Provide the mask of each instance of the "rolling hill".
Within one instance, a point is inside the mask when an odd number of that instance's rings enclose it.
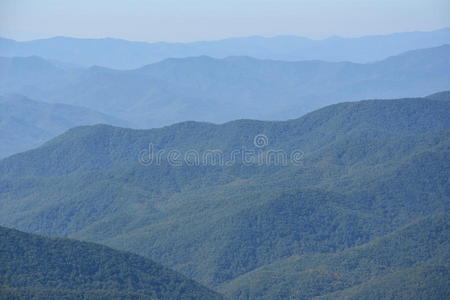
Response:
[[[232,299],[312,299],[394,299],[446,299],[450,294],[450,288],[447,283],[450,278],[450,233],[449,228],[450,214],[438,214],[421,219],[392,233],[365,244],[336,253],[331,254],[296,256],[281,260],[246,274],[233,280],[222,289]]]
[[[397,98],[412,96],[424,96],[437,91],[450,89],[450,45],[412,51],[374,63],[358,64],[345,62],[333,63],[314,61],[287,62],[268,60],[260,60],[248,57],[231,57],[224,59],[214,59],[206,56],[177,59],[169,59],[134,70],[121,71],[98,67],[93,67],[86,69],[65,67],[36,57],[20,58],[4,58],[0,60],[0,92],[23,94],[33,99],[86,107],[129,122],[134,128],[150,128],[191,120],[219,123],[244,118],[271,120],[283,120],[293,118],[334,103],[364,99]]]
[[[450,102],[445,92],[425,98],[414,98],[349,102],[328,106],[297,119],[280,122],[241,120],[218,125],[208,123],[186,122],[152,130],[134,130],[102,125],[74,128],[36,149],[0,160],[0,224],[26,231],[98,242],[118,249],[135,252],[160,262],[208,286],[234,292],[240,289],[226,288],[265,267],[294,257],[341,257],[384,239],[424,217],[448,213],[450,194],[448,182],[450,166],[448,158],[450,146]],[[188,153],[197,153],[202,157],[211,150],[220,150],[223,157],[228,158],[238,150],[253,153],[252,161],[238,156],[231,164],[206,161],[193,165],[185,160],[169,160],[174,150],[181,158]],[[343,285],[330,292],[369,293],[364,287],[384,285],[383,280],[366,276],[359,289],[353,285]],[[287,161],[259,161],[272,151],[288,154]],[[149,145],[153,145],[155,151],[163,150],[160,163],[148,160]],[[417,256],[394,272],[415,268],[421,257]],[[429,273],[438,274],[441,269],[414,269],[419,277]],[[255,144],[254,137],[263,135],[268,139],[264,145]],[[408,250],[392,247],[398,256]],[[418,244],[431,237],[425,232]],[[302,154],[294,161],[289,155],[293,153]],[[414,282],[402,275],[413,288]]]
[[[81,39],[65,37],[56,37],[48,39],[20,42],[8,39],[0,39],[0,56],[31,56],[36,55],[52,60],[57,60],[88,67],[94,65],[122,69],[131,69],[170,58],[179,58],[204,55],[219,58],[224,58],[230,56],[250,56],[262,59],[289,60],[289,61],[302,60],[348,61],[364,63],[376,61],[411,50],[434,47],[450,43],[450,28],[428,32],[412,32],[354,38],[348,38],[334,37],[322,40],[315,40],[293,36],[279,36],[268,38],[256,36],[213,41],[186,43],[156,43],[134,42],[112,38],[100,39]]]
[[[99,245],[72,240],[50,238],[21,232],[16,230],[0,227],[0,299],[10,300],[19,299],[125,299],[223,299],[220,295],[150,260],[130,253],[122,252]]]
[[[71,105],[38,102],[19,95],[12,96],[0,96],[0,158],[35,148],[54,137],[73,127],[84,125],[91,125],[103,123],[120,126],[127,126],[126,122],[110,116],[88,109]]]
[[[436,299],[436,300],[449,298],[450,294],[448,289],[449,271],[448,265],[444,266],[435,266],[430,266],[409,268],[384,276],[380,278],[376,278],[362,285],[339,292],[319,297],[316,299],[368,299],[372,300],[379,299]]]

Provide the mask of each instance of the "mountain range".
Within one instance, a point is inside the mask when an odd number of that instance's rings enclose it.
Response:
[[[61,61],[85,67],[96,65],[118,69],[133,69],[169,58],[179,58],[205,55],[217,58],[223,58],[231,56],[250,56],[256,58],[290,61],[307,60],[322,60],[335,62],[348,61],[362,63],[378,61],[411,50],[434,47],[444,44],[450,44],[450,28],[428,32],[411,32],[353,38],[332,37],[324,40],[315,40],[294,36],[278,36],[269,38],[257,36],[211,41],[184,43],[157,43],[135,42],[111,38],[99,39],[81,39],[66,37],[57,37],[46,39],[20,42],[4,38],[0,39],[0,56],[12,57],[17,56],[40,56],[47,59]]]
[[[354,38],[331,37],[322,41],[293,36],[229,38],[225,40],[185,43],[150,43],[111,39],[88,39],[61,37],[22,42],[0,38],[0,300],[39,299],[234,299],[239,300],[414,299],[433,300],[450,299],[450,35],[450,28],[427,32],[412,32]]]
[[[30,232],[89,241],[146,256],[234,299],[310,299],[317,296],[326,299],[378,299],[385,296],[400,299],[441,299],[449,295],[449,215],[450,93],[442,92],[427,97],[349,102],[331,105],[290,121],[265,121],[239,120],[219,125],[199,122],[184,122],[156,129],[139,130],[100,125],[73,128],[36,149],[11,156],[0,161],[0,225]],[[236,158],[232,164],[205,161],[193,165],[186,158],[187,153],[203,156],[213,151],[223,157],[230,157],[238,150],[253,154],[252,159]],[[287,154],[290,160],[258,160],[275,152]],[[150,149],[161,152],[160,161],[151,160]],[[174,161],[171,152],[185,159]],[[289,154],[299,154],[294,161]],[[264,138],[262,145],[256,138]]]
[[[135,128],[151,128],[191,120],[220,123],[243,118],[270,120],[283,120],[293,118],[334,103],[364,99],[397,98],[413,96],[420,97],[437,91],[450,89],[450,44],[439,47],[412,51],[374,63],[362,64],[344,62],[332,63],[316,61],[287,62],[268,60],[260,60],[248,57],[231,57],[224,59],[216,59],[204,56],[178,59],[170,59],[133,70],[121,71],[98,67],[80,68],[59,64],[36,57],[0,59],[0,94],[18,93],[38,101],[66,104],[85,107],[126,121]]]

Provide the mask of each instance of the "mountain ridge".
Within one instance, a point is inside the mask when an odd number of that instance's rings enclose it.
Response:
[[[351,102],[326,107],[295,120],[285,122],[239,121],[221,125],[187,122],[159,129],[133,130],[101,125],[73,129],[41,147],[0,161],[0,224],[27,231],[92,241],[147,256],[211,287],[221,287],[232,280],[256,269],[293,255],[330,254],[360,245],[387,234],[421,217],[449,210],[448,172],[449,168],[448,153],[450,142],[449,102],[424,98]],[[260,156],[272,149],[286,151],[301,150],[304,154],[300,164],[245,164],[239,159],[233,165],[209,164],[173,166],[164,155],[161,164],[142,165],[139,160],[141,150],[148,151],[150,142],[158,150],[196,151],[200,154],[211,149],[222,150],[224,155],[238,149],[254,150]],[[254,137],[261,134],[267,136],[269,142],[265,148],[258,148],[254,143]]]
[[[280,60],[303,60],[316,59],[334,61],[344,61],[367,62],[379,60],[408,50],[431,47],[450,42],[450,28],[444,28],[433,31],[424,32],[420,31],[348,38],[337,37],[320,40],[315,40],[303,37],[291,36],[283,36],[267,37],[255,36],[231,38],[219,40],[178,43],[157,42],[153,43],[130,41],[114,38],[92,39],[83,39],[64,37],[58,37],[22,42],[1,38],[0,43],[0,55],[13,56],[24,56],[35,54],[51,59],[59,60],[86,66],[97,64],[122,69],[136,68],[146,64],[156,62],[168,57],[181,57],[201,55],[210,55],[216,57],[223,57],[235,55],[246,55],[261,58],[270,58]],[[119,49],[105,55],[102,50],[106,49]],[[73,49],[81,49],[75,54]],[[64,51],[57,51],[53,49],[64,49]],[[379,44],[386,44],[382,49]],[[116,59],[121,53],[120,60]],[[124,52],[130,54],[124,56]]]
[[[116,118],[87,108],[65,104],[55,103],[48,103],[32,100],[26,97],[19,95],[0,96],[0,158],[6,157],[10,155],[28,150],[39,146],[50,139],[62,133],[66,130],[75,126],[99,123],[107,123],[126,127],[128,123]]]
[[[27,70],[27,59],[14,59],[3,58],[3,75],[0,71],[0,91],[21,93],[33,99],[49,102],[60,102],[90,108],[129,122],[134,128],[151,128],[191,120],[221,123],[237,119],[253,119],[276,120],[294,118],[324,106],[340,102],[374,98],[399,98],[412,96],[420,97],[450,88],[450,45],[410,52],[378,62],[367,64],[343,63],[328,63],[319,61],[287,62],[238,57],[225,59],[202,57],[170,59],[133,70],[126,71],[114,70],[102,67],[94,67],[87,69],[64,69],[54,65],[37,73],[31,66]],[[241,108],[236,111],[237,104]]]

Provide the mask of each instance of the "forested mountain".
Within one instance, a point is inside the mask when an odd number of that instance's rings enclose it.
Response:
[[[127,123],[118,119],[86,108],[63,104],[53,104],[35,101],[19,95],[12,96],[0,96],[0,158],[37,147],[67,130],[74,127],[84,125],[92,125],[100,123],[104,123],[119,126],[126,126]]]
[[[150,260],[134,254],[119,251],[100,245],[72,240],[50,238],[21,232],[16,230],[0,227],[0,299],[10,300],[19,299],[40,299],[44,300],[55,299],[172,299],[223,299],[220,295]]]
[[[268,38],[256,36],[213,41],[185,43],[156,43],[132,42],[124,40],[108,38],[104,39],[82,39],[62,37],[22,42],[6,39],[0,39],[0,56],[28,56],[37,55],[48,59],[64,61],[83,66],[91,66],[96,65],[113,68],[124,69],[131,69],[170,58],[178,58],[203,55],[219,58],[231,56],[250,56],[262,59],[293,60],[313,60],[367,62],[379,60],[411,50],[438,46],[450,43],[450,27],[439,30],[428,32],[413,32],[374,36],[367,36],[356,38],[349,38],[333,37],[322,40],[315,40],[293,36],[279,36]]]
[[[288,62],[256,59],[247,57],[232,57],[224,59],[215,59],[203,56],[179,59],[170,59],[134,70],[120,71],[97,67],[83,69],[64,66],[35,57],[21,58],[4,58],[0,60],[0,93],[20,93],[34,99],[86,107],[127,121],[137,128],[150,128],[188,120],[222,122],[243,118],[273,120],[294,118],[316,109],[339,102],[378,98],[397,98],[411,96],[424,96],[437,91],[450,89],[450,45],[445,45],[441,47],[412,51],[371,64],[331,63],[316,61]]]
[[[211,287],[218,288],[232,295],[252,295],[250,299],[271,295],[260,285],[243,287],[240,283],[262,274],[266,268],[282,268],[292,260],[300,265],[297,274],[285,273],[278,282],[296,282],[296,291],[307,289],[317,297],[333,292],[340,297],[378,294],[377,288],[396,296],[399,291],[389,284],[388,276],[400,271],[399,279],[413,289],[417,288],[417,279],[430,274],[447,274],[448,231],[442,229],[448,221],[449,199],[450,100],[445,92],[428,97],[391,100],[373,100],[343,103],[329,106],[294,120],[279,122],[241,120],[218,125],[207,123],[185,122],[158,129],[134,130],[103,125],[79,127],[71,130],[36,149],[0,160],[0,224],[26,231],[88,240],[147,256]],[[171,161],[170,150],[176,150],[180,157],[193,152],[202,157],[211,150],[220,150],[226,162],[190,164],[182,160]],[[383,248],[394,257],[404,256],[410,258],[399,266],[377,261],[384,259]],[[335,267],[344,277],[330,289],[317,292],[323,282],[333,282]],[[260,161],[273,150],[289,155],[286,161]],[[250,161],[237,157],[230,165],[228,159],[236,150],[251,151],[254,155]],[[322,268],[327,275],[316,277],[320,284],[301,279],[303,272],[321,275]],[[149,144],[155,151],[164,150],[159,163],[149,160]],[[420,252],[416,253],[392,243],[401,237]],[[374,254],[367,257],[367,272],[356,268],[363,264],[360,251]],[[337,264],[342,257],[357,265],[354,267]],[[443,292],[439,283],[429,289],[432,294]],[[317,270],[307,265],[324,257]],[[416,278],[407,277],[406,268],[413,268]],[[417,226],[424,229],[410,237],[408,233]],[[266,138],[261,145],[254,136]],[[277,294],[282,289],[274,288],[272,293]]]
[[[309,299],[322,295],[320,299],[447,299],[450,295],[450,287],[447,283],[450,279],[450,226],[450,214],[438,214],[421,219],[392,233],[360,246],[348,249],[338,253],[300,256],[293,256],[263,267],[235,279],[222,289],[229,294],[230,299],[253,299],[257,298],[266,299]]]

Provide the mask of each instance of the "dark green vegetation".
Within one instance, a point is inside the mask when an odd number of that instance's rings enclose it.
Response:
[[[167,269],[152,261],[133,254],[118,251],[101,245],[65,239],[53,239],[25,233],[11,229],[0,227],[0,300],[24,299],[130,299],[221,299],[221,296],[173,271]]]
[[[438,214],[422,219],[383,237],[357,247],[351,248],[338,253],[300,256],[294,256],[263,267],[237,278],[221,289],[233,299],[286,299],[293,296],[297,299],[310,299],[319,295],[328,294],[317,299],[448,299],[450,295],[450,225],[450,214]]]
[[[423,96],[437,91],[450,89],[450,44],[439,47],[412,51],[374,63],[360,64],[345,62],[334,63],[317,61],[288,62],[256,59],[248,57],[231,57],[224,59],[214,59],[206,56],[177,59],[169,59],[134,70],[120,71],[98,67],[93,67],[86,69],[70,67],[36,57],[0,59],[0,93],[19,93],[38,100],[86,107],[127,121],[135,127],[148,128],[188,120],[223,122],[243,118],[283,120],[300,116],[311,111],[337,102],[379,98],[397,98],[409,96]]]
[[[367,300],[390,299],[402,299],[407,300],[411,299],[424,300],[434,300],[448,299],[450,296],[449,282],[450,278],[450,268],[448,265],[444,266],[431,266],[412,268],[407,268],[401,271],[397,272],[378,278],[373,279],[366,283],[359,286],[325,296],[315,298],[318,299],[343,300],[369,299]]]
[[[88,240],[147,256],[209,286],[244,299],[253,297],[287,299],[298,296],[300,290],[305,299],[314,296],[359,297],[363,295],[374,298],[384,293],[390,297],[405,298],[419,290],[434,300],[449,291],[443,288],[449,264],[448,235],[450,148],[450,100],[443,93],[425,98],[390,100],[372,100],[328,106],[297,119],[283,122],[269,122],[242,120],[219,125],[188,122],[153,130],[131,130],[102,125],[74,128],[37,149],[0,160],[0,224],[27,231]],[[221,149],[226,157],[235,149],[253,149],[261,155],[272,149],[282,149],[288,153],[297,148],[305,153],[302,165],[273,166],[237,163],[231,166],[171,166],[167,164],[145,166],[138,164],[138,157],[150,142],[158,149],[186,151],[193,148],[201,153],[209,149]],[[252,143],[256,134],[265,134],[269,139],[269,146],[257,149]],[[392,285],[392,277],[408,288],[402,289]],[[280,277],[272,277],[264,273],[267,267]]]
[[[169,58],[205,55],[218,58],[222,58],[230,56],[249,56],[262,59],[293,60],[321,60],[334,61],[371,62],[414,49],[433,47],[450,43],[450,28],[428,32],[411,32],[380,36],[368,36],[357,38],[346,38],[334,37],[323,40],[312,40],[307,38],[292,36],[279,36],[271,38],[256,36],[213,41],[186,43],[156,43],[134,42],[112,38],[100,39],[82,39],[62,37],[22,42],[0,38],[0,56],[26,56],[37,55],[48,59],[68,62],[83,66],[91,66],[96,65],[113,68],[124,69],[135,68]]]
[[[105,123],[120,126],[126,126],[126,123],[114,118],[85,108],[62,104],[52,104],[34,101],[21,96],[0,96],[0,158],[37,147],[52,138],[75,126],[90,125],[101,123]]]

